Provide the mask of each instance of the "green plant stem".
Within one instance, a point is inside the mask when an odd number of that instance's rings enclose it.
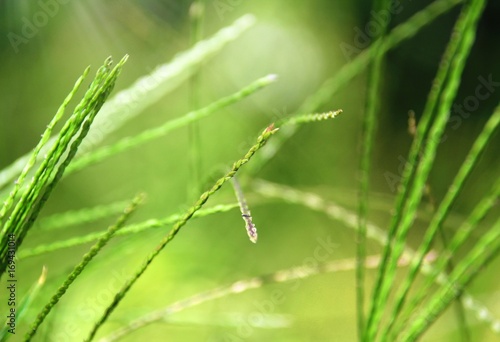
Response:
[[[60,213],[53,214],[49,216],[39,219],[36,223],[35,227],[41,231],[47,231],[61,229],[65,229],[71,226],[94,222],[100,219],[112,216],[122,212],[123,208],[127,205],[127,201],[120,201],[109,204],[98,205],[93,207],[67,211]]]
[[[55,126],[62,118],[66,108],[69,103],[90,71],[90,67],[87,67],[81,76],[79,77],[70,93],[66,97],[53,118],[43,133],[39,142],[34,149],[22,171],[14,185],[14,187],[6,200],[0,211],[0,226],[2,225],[4,216],[12,206],[14,199],[18,193],[19,190],[23,184],[28,173],[34,166],[37,158],[41,150],[47,143]]]
[[[372,341],[379,330],[378,325],[381,319],[391,289],[395,274],[395,265],[403,248],[407,233],[413,221],[416,209],[420,201],[427,178],[434,161],[437,149],[447,122],[448,114],[453,100],[456,94],[465,62],[474,41],[476,22],[482,11],[482,5],[473,8],[466,30],[456,49],[456,53],[453,57],[449,69],[448,81],[443,90],[435,119],[428,135],[422,156],[415,172],[414,182],[409,189],[404,189],[399,192],[396,202],[396,212],[391,223],[389,238],[391,242],[394,235],[394,248],[390,247],[392,243],[388,244],[383,254],[383,260],[375,287],[369,319],[367,339]],[[417,135],[410,152],[410,164],[418,157],[418,144],[422,141],[428,118],[423,118],[419,125],[419,129],[422,124],[422,130],[417,130]],[[403,188],[407,185],[412,172],[411,168],[406,167],[403,176]]]
[[[331,78],[324,82],[322,86],[313,94],[307,98],[297,111],[296,113],[309,113],[317,111],[320,107],[332,99],[339,90],[344,89],[349,82],[364,71],[366,67],[370,64],[378,53],[385,53],[397,46],[402,42],[414,36],[421,30],[432,22],[441,15],[445,13],[463,1],[464,0],[438,0],[433,2],[428,6],[411,17],[403,23],[395,27],[386,37],[375,43],[362,52],[350,62],[346,64]],[[289,125],[281,130],[279,135],[268,144],[263,152],[255,160],[250,167],[250,173],[255,174],[269,161],[270,161],[289,138],[293,136],[299,127],[293,125]]]
[[[395,334],[401,332],[410,318],[409,317],[416,311],[418,306],[422,303],[423,299],[428,295],[433,283],[439,280],[442,273],[445,269],[447,262],[465,243],[469,240],[474,229],[496,203],[500,194],[500,177],[492,187],[488,194],[478,203],[464,223],[458,228],[456,233],[451,240],[436,263],[432,272],[412,298],[411,302],[400,316],[399,324],[395,326],[393,330]],[[466,302],[462,299],[462,303]]]
[[[192,122],[189,126],[190,163],[191,175],[191,183],[188,189],[188,198],[196,196],[201,190],[200,182],[201,164],[201,151],[200,128],[198,122]],[[191,33],[191,44],[194,45],[203,38],[203,24],[205,12],[205,0],[196,0],[192,2],[190,9]],[[200,72],[199,70],[193,74],[189,81],[189,93],[190,111],[197,111],[200,107],[200,94],[201,90],[200,83]]]
[[[261,195],[268,198],[275,198],[288,203],[300,205],[320,213],[326,214],[330,218],[343,224],[350,229],[357,230],[357,217],[356,213],[340,206],[333,202],[326,200],[314,193],[301,191],[295,188],[258,179],[253,182],[253,187],[256,192]],[[498,332],[497,326],[500,326],[500,321],[489,310],[486,306],[474,298],[469,294],[464,291],[461,293],[463,306],[470,311],[483,322],[487,322],[493,332]],[[475,226],[477,223],[494,204],[498,197],[498,192],[495,198],[490,195],[481,202],[467,221],[459,230],[464,239],[467,239],[472,230],[467,228]],[[442,272],[438,272],[432,264],[424,263],[419,270],[423,275],[429,276],[424,279],[429,282],[444,286],[450,285],[448,276]],[[388,238],[387,233],[381,228],[370,222],[367,222],[367,237],[377,242],[383,246],[387,244]],[[403,255],[413,259],[415,254],[413,250],[407,246],[405,246]],[[500,191],[500,178],[495,185],[496,189]],[[403,326],[406,326],[409,320],[403,320]],[[450,246],[454,243],[452,239]],[[441,258],[437,259],[440,263]]]
[[[269,75],[259,79],[237,92],[221,99],[203,108],[196,111],[190,112],[183,116],[169,121],[160,126],[142,132],[134,136],[126,137],[111,145],[104,146],[77,159],[68,167],[67,174],[78,171],[103,160],[111,156],[140,145],[149,141],[165,135],[174,130],[182,127],[206,117],[220,109],[235,103],[276,81],[277,77],[274,75]]]
[[[230,180],[242,166],[246,164],[258,150],[264,146],[267,141],[279,129],[274,129],[269,126],[258,138],[256,144],[252,146],[243,158],[234,163],[230,171],[226,173],[223,177],[216,181],[214,185],[207,191],[203,193],[193,206],[189,208],[182,218],[175,223],[168,235],[164,237],[160,243],[148,257],[144,263],[136,272],[125,284],[115,296],[112,302],[107,308],[102,316],[95,324],[86,341],[92,340],[98,330],[107,319],[127,293],[133,285],[141,276],[146,270],[150,264],[172,239],[176,236],[179,231],[206,202],[211,196],[221,188],[223,184]]]
[[[415,281],[418,270],[426,253],[430,250],[433,241],[436,234],[449,213],[452,206],[463,187],[465,182],[473,170],[493,133],[500,123],[500,106],[488,121],[483,130],[477,138],[465,160],[459,170],[448,191],[438,208],[427,229],[417,253],[416,257],[412,262],[406,278],[397,295],[393,311],[390,316],[392,321],[398,316],[405,302],[412,284]],[[393,322],[390,322],[388,328],[389,332]],[[442,258],[446,260],[450,258]],[[444,271],[444,267],[443,269],[439,271]]]
[[[80,113],[76,112],[78,117],[73,126],[73,133],[67,135],[63,135],[63,146],[59,150],[59,155],[51,161],[47,169],[42,169],[43,179],[42,183],[48,183],[46,187],[43,191],[32,191],[31,193],[34,199],[35,194],[39,193],[39,198],[37,201],[29,199],[29,204],[32,205],[32,210],[28,215],[29,209],[25,209],[20,221],[15,232],[19,245],[33,224],[45,203],[58,182],[61,178],[66,168],[72,160],[83,140],[86,136],[94,119],[110,93],[121,70],[128,57],[126,55],[117,65],[114,69],[109,70],[112,62],[110,58],[103,70],[103,81],[97,85],[95,93],[93,91],[92,96],[88,106]],[[57,164],[58,159],[63,156],[64,152],[72,139],[70,147],[69,145],[68,153],[60,165]],[[55,168],[54,176],[50,180],[50,170]],[[41,189],[41,185],[37,184],[35,185]],[[27,221],[24,223],[25,216]]]
[[[168,317],[192,307],[231,295],[238,295],[244,292],[257,289],[267,285],[284,283],[294,281],[302,281],[316,275],[328,273],[334,273],[346,271],[353,271],[356,266],[357,260],[353,259],[343,259],[318,263],[318,266],[302,266],[277,271],[270,274],[262,275],[248,279],[242,279],[232,283],[217,288],[193,295],[188,298],[178,301],[166,307],[146,314],[130,322],[125,326],[120,328],[98,341],[100,342],[111,342],[116,341],[125,336],[150,324],[163,320],[168,320]],[[380,260],[380,256],[375,255],[366,257],[365,263],[365,267],[369,269],[373,269],[377,267]],[[408,265],[410,258],[403,258],[398,266],[404,267]]]
[[[435,320],[463,290],[488,263],[500,253],[500,217],[494,225],[462,260],[456,267],[450,276],[450,285],[442,287],[432,298],[415,319],[411,321],[406,333],[402,335],[401,341],[415,341],[428,329]]]
[[[26,318],[26,313],[30,311],[32,308],[34,300],[38,297],[40,291],[45,283],[47,274],[47,269],[44,265],[40,276],[36,282],[28,291],[23,297],[16,307],[16,326],[23,325]],[[14,335],[9,330],[11,329],[9,325],[5,324],[0,331],[0,341],[5,342]]]
[[[82,272],[89,263],[101,250],[114,235],[115,232],[123,226],[133,212],[134,212],[144,199],[144,195],[142,194],[135,197],[129,206],[127,207],[114,225],[110,226],[105,235],[100,238],[94,246],[83,257],[81,262],[76,266],[68,277],[39,314],[27,333],[24,340],[29,342],[34,336],[38,329],[52,309],[66,292],[71,285]]]
[[[358,230],[356,242],[357,247],[356,288],[357,322],[358,340],[362,342],[365,332],[365,315],[364,311],[365,295],[365,269],[367,228],[366,229],[368,208],[371,167],[371,158],[374,143],[376,127],[376,116],[380,110],[380,97],[381,77],[383,66],[384,53],[378,44],[372,63],[369,68],[368,83],[367,85],[368,91],[365,107],[365,114],[362,129],[362,152],[359,169],[360,178],[359,191],[358,224]],[[373,11],[388,10],[388,0],[379,0],[374,2]],[[389,19],[382,26],[380,35],[376,37],[376,42],[380,42],[387,30]]]
[[[8,249],[6,241],[10,236],[14,235],[16,240],[16,248],[20,247],[24,238],[30,229],[51,192],[62,176],[67,166],[76,153],[83,139],[86,135],[94,118],[106,100],[114,85],[123,65],[129,56],[125,56],[114,69],[110,69],[112,61],[109,57],[103,66],[98,69],[96,76],[82,100],[77,106],[72,115],[61,130],[56,141],[36,172],[31,182],[20,198],[2,230],[0,253],[0,274],[5,271]],[[64,155],[64,160],[60,162]]]
[[[149,74],[140,78],[128,88],[119,92],[106,103],[94,124],[94,128],[89,133],[89,137],[82,146],[78,155],[83,151],[87,152],[93,148],[111,133],[136,116],[146,108],[160,99],[184,82],[196,70],[196,66],[213,56],[229,43],[237,38],[257,22],[253,15],[244,15],[230,25],[220,30],[211,37],[196,44],[193,48],[178,54],[168,63],[162,64]],[[19,158],[6,168],[0,171],[0,189],[17,177],[30,158],[29,154]],[[56,139],[51,139],[46,146],[52,146]],[[41,154],[45,153],[43,149]]]
[[[17,258],[21,260],[66,248],[80,245],[98,240],[107,233],[104,231],[91,233],[85,235],[41,245],[27,249],[23,249],[18,253]],[[150,229],[164,227],[177,221],[181,218],[181,214],[176,214],[160,219],[149,219],[143,222],[126,226],[119,230],[116,234],[116,236],[123,236],[143,232]],[[197,218],[207,216],[213,214],[226,212],[233,209],[238,208],[238,204],[217,205],[206,209],[200,210],[193,215],[193,218]]]
[[[64,125],[60,132],[56,142],[44,159],[28,187],[21,197],[4,227],[3,233],[11,229],[10,233],[17,234],[35,203],[37,196],[40,196],[45,185],[50,182],[50,178],[58,163],[66,151],[70,142],[78,133],[86,118],[91,115],[94,111],[97,99],[100,95],[100,85],[108,75],[111,63],[111,59],[107,59],[104,65],[98,70],[95,78],[84,97],[75,110],[73,114]]]

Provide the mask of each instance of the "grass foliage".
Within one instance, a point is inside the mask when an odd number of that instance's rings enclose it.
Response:
[[[408,246],[408,234],[415,221],[448,119],[448,115],[461,83],[462,74],[473,46],[478,21],[485,7],[486,0],[437,0],[392,30],[386,25],[371,46],[342,68],[307,99],[296,113],[267,127],[243,156],[204,192],[199,191],[193,205],[175,215],[125,225],[142,200],[141,195],[128,204],[124,201],[38,218],[40,212],[54,188],[63,177],[180,128],[190,127],[191,178],[195,193],[202,186],[200,157],[203,145],[200,141],[198,124],[222,109],[238,102],[277,80],[275,75],[263,77],[233,94],[200,108],[199,91],[202,86],[195,67],[206,61],[252,25],[256,18],[247,15],[208,39],[202,39],[203,1],[194,1],[192,8],[192,48],[140,79],[129,88],[108,99],[127,59],[126,55],[114,68],[110,57],[98,70],[83,97],[58,133],[54,133],[56,125],[63,120],[64,111],[90,73],[88,67],[64,100],[33,151],[0,172],[0,186],[5,189],[0,215],[1,231],[0,255],[1,275],[8,278],[9,239],[15,235],[18,260],[42,256],[46,253],[91,242],[96,242],[44,307],[33,308],[33,302],[47,274],[26,294],[17,321],[23,322],[28,308],[39,311],[24,339],[30,341],[71,285],[113,236],[132,236],[150,229],[173,226],[114,295],[113,300],[95,323],[86,340],[93,340],[99,330],[160,253],[191,219],[237,210],[237,201],[205,208],[207,201],[248,162],[248,180],[254,195],[278,202],[306,207],[353,230],[357,236],[356,259],[343,263],[325,262],[314,268],[297,268],[254,277],[204,292],[143,316],[133,318],[102,341],[114,341],[136,330],[187,308],[209,301],[261,287],[346,269],[356,269],[357,319],[359,341],[413,341],[419,339],[458,297],[465,310],[489,313],[481,316],[493,327],[497,322],[485,306],[467,292],[467,287],[500,250],[500,220],[485,228],[482,221],[495,205],[500,193],[500,180],[492,181],[489,189],[443,248],[435,262],[435,243],[438,233],[451,214],[453,206],[500,123],[500,105],[494,112],[473,144],[444,197],[437,205],[420,244],[415,250]],[[387,53],[459,4],[462,8],[441,61],[416,130],[393,208],[394,215],[387,229],[370,222],[368,215],[371,204],[370,180],[377,119],[381,109],[380,83],[384,75],[384,58]],[[316,194],[255,178],[258,171],[278,153],[280,148],[303,125],[335,118],[342,110],[312,115],[346,85],[366,70],[368,76],[359,175],[358,211],[353,212]],[[109,145],[97,147],[104,138],[184,81],[190,81],[190,112],[152,129],[145,130],[134,136],[127,136]],[[73,225],[93,222],[118,215],[126,207],[116,222],[107,229],[26,248],[22,244],[33,227],[47,234],[69,229]],[[457,257],[474,230],[480,227],[485,232],[463,256]],[[239,183],[235,183],[244,221],[251,219]],[[375,240],[382,248],[381,256],[367,257],[368,240]],[[376,269],[376,280],[369,292],[365,270]],[[409,269],[395,287],[397,271],[403,264]],[[374,11],[386,9],[390,1],[374,1]],[[2,340],[9,338],[4,326]],[[417,280],[421,280],[418,290],[413,288]],[[341,116],[349,121],[349,112]],[[466,321],[460,321],[467,331]],[[455,262],[450,270],[450,259]]]

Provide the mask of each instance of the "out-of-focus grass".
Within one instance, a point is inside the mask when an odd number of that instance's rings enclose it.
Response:
[[[340,43],[355,44],[357,28],[364,30],[365,22],[372,18],[366,3],[319,1],[293,3],[282,1],[242,1],[221,14],[215,5],[229,1],[206,1],[205,33],[207,37],[249,11],[258,17],[258,24],[201,66],[199,100],[203,107],[268,73],[279,73],[279,83],[199,123],[202,171],[200,184],[209,184],[252,144],[256,132],[270,123],[291,114],[348,60],[341,52]],[[97,64],[107,55],[131,55],[125,71],[116,84],[119,91],[190,46],[188,8],[191,2],[130,1],[101,3],[93,1],[61,4],[55,16],[15,53],[5,38],[0,45],[0,101],[3,107],[0,128],[0,169],[26,153],[37,143],[37,139],[84,65]],[[255,246],[248,241],[237,209],[192,221],[169,248],[149,268],[102,330],[104,335],[135,317],[218,285],[299,265],[312,256],[321,240],[332,239],[336,245],[328,256],[333,260],[354,257],[355,234],[311,210],[268,201],[249,190],[243,169],[242,181],[259,232],[259,241]],[[355,340],[354,273],[325,275],[300,281],[300,285],[271,285],[237,297],[225,298],[182,313],[172,324],[153,325],[124,339],[133,341],[167,333],[174,340],[214,340],[238,335],[239,329],[251,330],[248,340]],[[121,201],[140,190],[148,193],[148,202],[136,215],[137,222],[183,212],[190,206],[189,145],[187,128],[111,158],[64,179],[49,200],[41,216]],[[388,171],[400,177],[401,156],[406,156],[411,140],[406,131],[407,111],[412,108],[419,115],[457,12],[453,10],[388,54],[381,84],[381,107],[372,161],[369,220],[387,228],[394,194],[384,176]],[[260,177],[302,189],[312,189],[354,211],[361,122],[364,114],[365,81],[362,75],[343,87],[317,110],[342,108],[345,112],[335,121],[301,128],[258,173]],[[114,293],[166,233],[168,228],[135,234],[133,238],[117,237],[87,268],[85,274],[63,298],[40,331],[39,339],[79,340],[85,336]],[[429,181],[438,200],[444,197],[448,184],[499,98],[495,91],[468,117],[446,128],[447,141],[441,144]],[[35,282],[43,264],[48,266],[47,284],[33,305],[40,309],[89,246],[76,246],[20,261],[19,296]],[[463,75],[456,100],[461,105],[480,83],[478,76],[500,79],[494,35],[488,14],[479,24],[477,39]],[[190,112],[189,89],[185,84],[143,111],[139,116],[105,139],[107,145]],[[447,230],[454,231],[489,187],[485,180],[498,177],[499,166],[495,148],[499,136],[494,136],[458,202]],[[24,243],[29,248],[103,230],[113,220],[109,218],[49,233],[35,231]],[[25,6],[5,1],[0,12],[2,33],[21,32],[24,17],[29,19],[41,9],[37,3]],[[275,290],[284,291],[284,300],[265,313],[269,323],[284,317],[293,323],[288,327],[254,327],[249,319],[271,298]],[[494,277],[486,271],[471,290],[495,312]],[[429,333],[429,340],[453,339],[456,322],[449,314]],[[424,204],[408,242],[413,248],[418,243],[431,216]],[[393,17],[391,27],[403,22],[424,5],[405,2],[400,13]],[[471,317],[472,335],[485,341],[496,338],[487,326]],[[222,189],[211,204],[235,202],[231,189]],[[380,246],[368,243],[367,254],[381,253]],[[375,272],[366,271],[367,284],[374,283]],[[66,335],[65,327],[76,324],[73,335]],[[491,0],[486,14],[498,7]],[[496,217],[486,217],[485,230]],[[27,315],[33,319],[38,311],[32,308]],[[4,303],[5,292],[0,292],[0,301]],[[482,235],[478,233],[470,242],[474,242]],[[404,279],[398,273],[395,282]]]

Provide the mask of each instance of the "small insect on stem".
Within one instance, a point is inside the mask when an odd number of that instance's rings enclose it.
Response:
[[[240,208],[242,215],[242,217],[245,222],[246,230],[248,235],[251,242],[256,243],[258,237],[256,228],[252,221],[251,214],[245,199],[239,183],[234,176],[231,180]]]

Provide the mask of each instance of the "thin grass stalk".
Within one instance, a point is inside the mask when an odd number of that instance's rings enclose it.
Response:
[[[18,244],[20,245],[28,231],[32,226],[38,215],[51,193],[62,176],[66,168],[72,160],[83,140],[86,136],[95,117],[106,100],[112,90],[123,65],[127,60],[129,56],[126,56],[106,75],[104,80],[92,98],[88,115],[84,117],[84,121],[80,123],[76,123],[78,136],[72,142],[67,155],[62,163],[56,167],[55,173],[51,180],[49,181],[43,192],[41,192],[39,198],[36,203],[32,206],[32,210],[27,217],[26,223],[23,216],[23,223],[19,223],[15,232]]]
[[[162,125],[142,132],[134,136],[129,136],[124,138],[113,144],[99,148],[75,160],[69,167],[67,171],[68,175],[72,173],[83,169],[87,167],[119,153],[165,135],[174,130],[185,126],[208,116],[223,108],[235,103],[251,95],[257,91],[271,84],[277,80],[276,75],[268,75],[257,80],[246,87],[233,94],[218,100],[201,109],[188,113],[181,117],[168,121]]]
[[[69,103],[90,71],[90,67],[87,67],[75,83],[72,90],[70,92],[66,97],[44,132],[39,142],[33,151],[17,180],[14,184],[14,187],[5,201],[0,211],[0,226],[2,225],[5,214],[11,209],[14,199],[18,193],[19,189],[23,186],[26,177],[30,170],[34,167],[37,158],[41,150],[47,143],[51,135],[54,128],[63,116],[66,108]]]
[[[195,197],[201,190],[200,180],[201,166],[201,145],[200,128],[198,122],[192,122],[189,126],[190,165],[191,179],[190,185],[188,189],[188,198]],[[189,12],[191,28],[191,45],[194,45],[203,38],[203,25],[205,13],[205,0],[196,0],[192,2]],[[192,76],[189,81],[189,103],[191,112],[200,109],[200,94],[201,90],[200,83],[200,70],[197,70]]]
[[[278,131],[278,129],[273,129],[272,124],[259,136],[255,145],[253,145],[243,158],[234,163],[230,171],[226,173],[223,177],[216,181],[214,185],[207,191],[201,195],[197,202],[190,208],[186,212],[181,219],[176,222],[168,235],[164,237],[160,243],[155,249],[147,258],[144,263],[124,285],[115,296],[112,302],[107,308],[102,316],[95,324],[86,340],[91,342],[98,330],[128,292],[133,285],[141,276],[146,270],[150,264],[156,257],[177,234],[182,227],[189,221],[196,212],[202,208],[209,198],[221,188],[223,184],[230,180],[242,166],[246,164],[259,149],[262,148],[270,137]]]
[[[357,231],[357,217],[356,213],[346,209],[313,193],[301,191],[291,187],[258,179],[253,182],[255,191],[262,196],[269,198],[275,198],[288,203],[300,205],[320,213],[326,214],[329,218],[342,223],[347,227]],[[483,304],[464,291],[461,295],[463,306],[477,316],[480,321],[488,323],[491,330],[495,333],[499,333],[500,320],[496,318],[492,312]],[[388,238],[387,233],[381,228],[372,223],[367,222],[367,237],[377,242],[383,246],[387,244]],[[437,273],[433,265],[424,263],[419,270],[423,275],[430,276],[437,275],[433,279],[434,283],[444,286],[450,283],[448,277],[445,273]],[[415,252],[410,248],[406,245],[403,254],[413,259]],[[498,196],[491,200],[492,205]],[[500,188],[500,178],[498,184]],[[430,279],[426,276],[425,280]],[[484,208],[481,212],[485,212]],[[403,322],[408,322],[408,319]]]
[[[79,104],[75,109],[73,114],[67,121],[61,130],[58,137],[58,144],[53,144],[52,147],[43,160],[41,165],[36,172],[31,182],[21,196],[18,201],[8,220],[2,229],[2,235],[5,235],[9,230],[14,221],[18,222],[18,217],[22,211],[26,209],[26,203],[32,202],[33,194],[38,189],[44,185],[44,181],[48,178],[47,170],[52,170],[62,154],[61,152],[69,142],[75,133],[75,128],[78,124],[78,118],[85,106],[90,100],[91,95],[93,95],[97,87],[96,84],[100,82],[104,72],[105,72],[105,66],[102,66],[98,71],[88,90]],[[88,73],[88,67],[84,72]],[[108,63],[109,61],[104,62]]]
[[[245,15],[230,25],[220,30],[211,37],[198,43],[191,49],[178,54],[168,63],[162,64],[149,74],[140,78],[128,88],[117,93],[103,108],[90,134],[91,139],[83,146],[82,150],[89,150],[99,143],[106,137],[149,106],[177,87],[195,71],[197,65],[213,56],[229,43],[237,38],[257,22],[253,15]],[[0,171],[0,189],[17,177],[29,159],[29,154],[19,158],[9,166]],[[52,140],[46,145],[51,146],[56,141]]]
[[[30,329],[25,336],[25,341],[30,341],[36,333],[38,329],[50,312],[66,292],[71,285],[95,256],[96,256],[114,235],[117,230],[121,228],[130,217],[132,213],[136,211],[137,207],[141,204],[144,198],[144,194],[140,194],[134,198],[128,207],[124,211],[122,215],[118,219],[115,224],[109,227],[105,235],[100,238],[94,246],[83,257],[80,263],[75,267],[71,273],[38,315],[35,321],[31,326]]]
[[[464,307],[460,297],[458,297],[454,304],[454,310],[457,322],[457,327],[460,331],[461,341],[466,342],[471,341],[471,334]],[[428,201],[431,207],[432,216],[436,213],[437,207],[436,200],[433,195],[431,186],[429,182],[426,183],[426,193]],[[410,111],[409,116],[409,133],[414,138],[416,131],[416,122],[414,112]],[[443,248],[447,248],[449,243],[447,235],[443,226],[439,225],[438,232]],[[451,273],[454,268],[454,264],[451,259],[447,261],[446,269],[446,273]],[[387,329],[392,329],[389,325]],[[387,336],[383,332],[382,335]]]
[[[464,304],[463,306],[461,295],[458,295],[453,304],[453,310],[455,315],[456,321],[456,326],[459,332],[458,333],[462,342],[472,342],[471,333],[471,328],[468,322],[466,314]],[[443,247],[445,248],[449,245],[449,240],[443,227],[441,226],[438,230],[439,235],[442,242]],[[454,263],[450,257],[447,263],[443,272],[445,272],[450,275],[455,267]]]
[[[36,282],[28,291],[23,297],[17,307],[16,318],[16,325],[21,325],[26,317],[26,314],[32,307],[33,302],[40,292],[41,289],[45,283],[47,274],[47,268],[43,265],[41,275]],[[9,332],[10,327],[8,324],[4,324],[3,328],[0,331],[0,341],[5,342],[15,335]]]
[[[458,229],[434,266],[434,270],[424,281],[417,292],[412,297],[410,304],[406,306],[406,309],[400,314],[399,323],[395,325],[393,332],[399,332],[403,329],[410,317],[417,309],[420,304],[428,294],[434,282],[438,281],[442,273],[445,270],[447,262],[470,238],[473,231],[488,212],[496,203],[500,194],[500,177],[492,187],[488,194],[482,198],[462,225]],[[465,306],[465,300],[461,301]],[[490,320],[495,324],[494,320]]]
[[[111,59],[107,59],[104,65],[98,69],[96,77],[82,100],[75,109],[73,114],[63,127],[56,142],[38,169],[30,184],[24,192],[3,228],[2,233],[2,241],[13,235],[15,236],[17,249],[18,249],[51,190],[60,178],[61,173],[72,158],[88,129],[93,118],[104,102],[112,89],[119,73],[128,56],[125,56],[114,69],[110,71]],[[7,256],[7,244],[2,243],[0,255],[1,260],[5,261]],[[58,161],[69,151],[64,162],[57,167]],[[0,263],[1,273],[5,271],[6,262]],[[68,151],[68,146],[78,133],[81,135],[75,139]]]
[[[378,296],[374,296],[373,308],[371,319],[373,316],[373,323],[370,327],[368,338],[375,338],[385,305],[392,287],[392,283],[395,275],[395,263],[402,252],[407,233],[413,221],[417,206],[420,202],[427,178],[434,161],[437,149],[446,125],[449,111],[453,100],[457,92],[462,72],[465,66],[466,59],[472,47],[475,37],[475,30],[477,21],[484,7],[484,1],[480,0],[473,3],[471,10],[470,20],[457,51],[451,62],[448,80],[446,85],[443,90],[437,110],[437,114],[426,140],[427,143],[424,148],[422,157],[417,167],[413,184],[412,184],[402,212],[396,207],[398,213],[400,213],[401,221],[398,227],[395,231],[395,236],[393,252],[388,261],[385,274],[379,274],[378,278],[382,280],[377,292]]]
[[[231,181],[240,209],[242,218],[245,223],[245,229],[249,238],[252,243],[257,243],[258,235],[257,229],[253,221],[250,210],[240,185],[235,176],[231,180]]]
[[[460,297],[458,297],[454,304],[454,310],[457,322],[457,327],[460,331],[461,341],[466,342],[471,341],[471,334],[464,307]],[[436,200],[433,195],[431,185],[428,181],[426,184],[426,196],[431,208],[432,216],[436,213],[437,207]],[[416,121],[414,112],[410,110],[408,120],[408,131],[412,138],[415,138],[416,130]],[[447,248],[449,242],[444,227],[440,226],[438,230],[439,235],[443,248]],[[452,260],[451,259],[447,262],[446,269],[446,273],[451,273],[454,267]],[[387,332],[380,334],[384,336],[389,336]],[[389,321],[388,330],[391,329]],[[389,320],[394,319],[391,316]],[[395,337],[389,337],[390,339]]]
[[[401,184],[398,189],[395,204],[396,209],[389,226],[389,239],[393,241],[400,220],[405,200],[408,194],[411,180],[416,168],[418,158],[421,153],[421,147],[428,132],[431,122],[431,118],[445,83],[446,78],[449,72],[451,60],[456,53],[462,39],[460,34],[452,34],[448,44],[442,57],[430,91],[410,149],[408,157],[408,161],[405,165],[402,176]],[[368,325],[371,325],[371,323],[385,275],[387,263],[392,253],[392,244],[387,244],[383,253],[383,260],[375,283]],[[458,33],[464,29],[466,22],[463,10],[453,31]]]
[[[495,112],[486,124],[483,130],[477,138],[465,160],[462,164],[447,193],[439,206],[428,227],[416,255],[416,257],[412,262],[406,278],[398,292],[392,313],[389,315],[390,319],[387,330],[390,330],[396,318],[400,313],[405,302],[410,289],[416,278],[417,272],[421,265],[424,256],[430,249],[436,234],[442,225],[450,211],[451,207],[455,201],[476,164],[490,139],[493,133],[500,123],[500,106]]]
[[[381,77],[384,57],[384,53],[378,44],[373,61],[368,70],[367,97],[365,105],[365,114],[362,127],[362,150],[359,167],[360,182],[359,183],[358,230],[356,244],[357,265],[355,274],[356,280],[356,290],[357,320],[358,340],[362,342],[365,331],[365,269],[367,230],[367,217],[369,201],[369,194],[371,167],[371,158],[375,136],[376,126],[376,116],[380,110],[380,97]],[[374,2],[373,11],[387,10],[389,3],[387,0],[379,0]],[[389,23],[389,19],[382,24],[380,35],[376,37],[376,42],[380,41],[386,33]]]
[[[432,298],[431,300],[418,315],[415,320],[410,321],[407,332],[402,335],[401,340],[406,341],[414,341],[420,337],[432,324],[435,320],[463,290],[475,277],[500,251],[500,217],[494,225],[462,260],[456,267],[450,276],[450,285],[442,287]]]
[[[61,249],[83,244],[96,240],[102,236],[103,232],[95,232],[86,235],[42,245],[29,249],[24,249],[19,252],[17,256],[20,259],[36,256]],[[147,229],[164,226],[174,222],[180,218],[179,213],[160,220],[151,219],[141,224],[134,225],[129,227],[125,227],[118,232],[117,235],[126,235],[141,232]],[[341,110],[317,114],[307,114],[292,117],[281,122],[282,127],[285,127],[290,124],[302,124],[316,122],[334,118],[343,111]],[[193,217],[199,217],[208,215],[214,213],[227,211],[233,209],[239,205],[232,204],[230,205],[219,205],[209,209],[197,211]]]
[[[322,86],[313,94],[309,96],[295,113],[311,113],[319,110],[321,106],[330,101],[339,90],[344,89],[349,82],[364,71],[367,66],[372,62],[378,52],[385,53],[396,47],[402,42],[415,36],[418,32],[431,23],[441,15],[447,12],[464,0],[437,0],[422,10],[415,14],[403,23],[395,27],[385,38],[369,47],[348,63],[343,66],[333,77],[324,82]],[[279,135],[268,144],[263,153],[259,154],[255,160],[251,165],[249,170],[251,174],[256,174],[266,163],[272,159],[283,144],[292,136],[293,136],[299,127],[292,125],[282,128]]]
[[[40,195],[44,187],[50,180],[50,178],[67,149],[71,141],[77,134],[86,118],[94,112],[95,102],[100,93],[100,86],[109,75],[112,61],[108,58],[105,63],[97,72],[95,77],[83,99],[79,104],[60,132],[57,140],[37,171],[26,191],[19,200],[4,229],[8,229],[13,224],[13,234],[18,234],[20,227],[25,221],[36,201],[36,197]]]
[[[32,257],[37,256],[62,249],[76,246],[95,241],[107,233],[104,231],[100,231],[68,239],[57,241],[47,244],[43,244],[32,248],[22,249],[17,255],[18,260],[21,260]],[[155,228],[160,228],[176,222],[182,217],[182,214],[174,214],[161,219],[149,219],[143,222],[126,226],[116,232],[116,236],[123,236],[140,233]],[[238,208],[238,203],[222,205],[216,205],[206,209],[202,209],[198,211],[193,215],[193,219],[203,217],[217,213],[223,213]]]
[[[83,208],[75,210],[70,210],[63,212],[54,214],[37,220],[35,227],[41,231],[48,231],[52,230],[65,229],[76,225],[95,222],[97,220],[112,216],[122,212],[123,208],[128,204],[125,200],[112,203],[99,205],[92,207]]]
[[[338,109],[338,110],[320,113],[297,115],[287,118],[281,121],[278,125],[280,127],[280,131],[283,127],[287,127],[291,125],[301,125],[303,124],[317,122],[335,118],[344,111],[342,109]]]
[[[165,308],[153,311],[128,323],[105,337],[101,338],[98,342],[114,342],[127,335],[150,324],[160,321],[165,321],[169,316],[204,303],[225,297],[231,295],[238,295],[244,292],[261,288],[267,285],[284,283],[296,280],[307,279],[315,275],[355,270],[357,259],[345,259],[343,260],[320,262],[316,267],[308,266],[301,266],[277,271],[273,273],[236,281],[230,284],[200,293],[194,295],[174,303]],[[380,261],[380,256],[374,255],[366,257],[364,266],[368,269],[373,269],[377,267]],[[409,263],[411,258],[405,257],[400,260],[399,267],[406,267]],[[428,261],[433,261],[436,255],[429,255]]]

